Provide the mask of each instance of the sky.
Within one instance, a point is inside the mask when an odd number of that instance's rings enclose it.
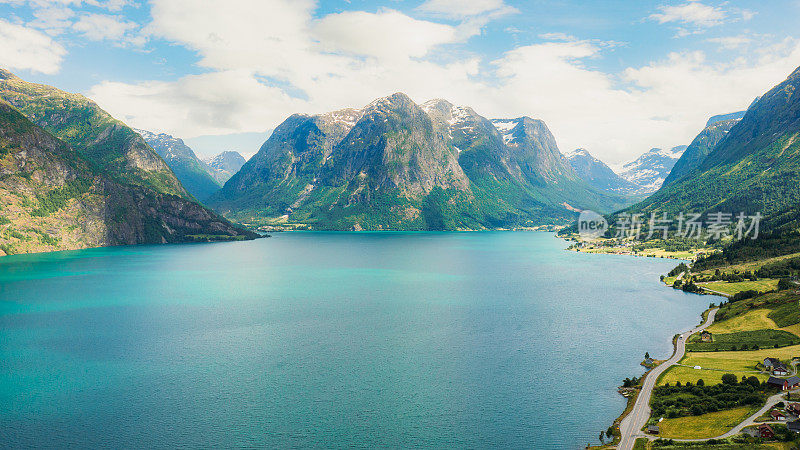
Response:
[[[435,97],[471,107],[488,118],[534,117],[546,121],[563,152],[581,147],[615,167],[654,147],[668,148],[690,142],[712,115],[744,110],[754,99],[787,77],[800,63],[800,0],[741,1],[683,0],[588,0],[421,0],[415,1],[205,0],[0,0],[0,65],[27,80],[82,93],[128,125],[183,138],[203,157],[231,149],[252,155],[271,130],[293,113],[321,113],[347,107],[362,107],[374,99],[403,91],[419,103]]]

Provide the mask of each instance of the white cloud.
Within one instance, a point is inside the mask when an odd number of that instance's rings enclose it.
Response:
[[[202,134],[221,134],[244,130],[264,130],[266,124],[278,123],[284,119],[287,111],[298,110],[302,102],[291,98],[278,88],[266,86],[258,81],[252,74],[242,70],[232,70],[200,75],[187,76],[176,82],[148,82],[135,85],[115,82],[104,82],[93,87],[89,93],[90,97],[96,99],[117,118],[137,127],[157,132],[169,132],[182,137],[190,137]]]
[[[542,39],[548,40],[559,41],[578,41],[577,37],[563,33],[559,32],[553,32],[540,34],[537,36]]]
[[[63,46],[54,41],[48,36],[42,32],[0,19],[0,67],[16,70],[27,70],[49,74],[57,73],[66,51]]]
[[[34,8],[42,8],[63,7],[67,6],[72,7],[79,7],[83,5],[87,5],[101,8],[113,11],[120,11],[123,7],[134,4],[131,0],[0,0],[0,4],[22,5],[27,4]]]
[[[455,18],[464,18],[482,15],[491,15],[495,17],[502,15],[509,14],[517,12],[516,8],[506,5],[503,0],[429,0],[417,8],[418,11]]]
[[[34,11],[35,20],[31,21],[28,25],[45,30],[49,35],[57,35],[63,33],[65,29],[71,27],[72,23],[72,18],[75,14],[72,9],[63,7],[48,7]]]
[[[321,19],[316,25],[314,30],[316,35],[326,50],[331,50],[386,59],[404,59],[410,57],[422,57],[435,47],[443,44],[456,42],[458,34],[456,28],[446,25],[414,19],[395,10],[386,10],[375,14],[357,11],[332,14]]]
[[[90,40],[99,41],[107,40],[121,42],[125,41],[132,44],[141,45],[143,42],[139,36],[135,36],[132,32],[138,28],[137,24],[133,22],[123,20],[120,16],[104,14],[89,13],[81,15],[79,20],[74,23],[73,29],[81,33]]]
[[[721,48],[727,50],[739,48],[747,45],[752,42],[752,38],[745,36],[729,36],[727,37],[711,38],[707,41],[714,43],[719,44]]]
[[[650,19],[655,20],[662,24],[672,22],[676,22],[694,25],[700,27],[708,27],[721,24],[728,14],[720,8],[706,5],[698,1],[692,1],[681,5],[675,6],[668,5],[659,7],[662,12],[650,15]]]
[[[669,147],[690,142],[710,115],[739,110],[791,72],[800,59],[800,44],[792,39],[770,47],[751,48],[750,56],[725,65],[710,63],[701,52],[676,53],[663,60],[610,74],[591,67],[595,60],[610,51],[613,43],[582,40],[556,34],[542,35],[555,41],[516,48],[491,61],[469,53],[445,52],[447,45],[464,39],[464,25],[449,25],[413,18],[396,11],[342,13],[315,18],[313,2],[282,0],[153,0],[151,21],[146,32],[194,50],[207,73],[165,81],[132,84],[107,82],[95,86],[88,94],[113,114],[137,127],[168,132],[182,137],[272,129],[293,112],[317,113],[347,107],[359,107],[378,97],[402,90],[419,102],[438,97],[474,107],[481,114],[492,117],[512,117],[527,115],[544,119],[555,134],[562,149],[585,147],[611,164],[625,161],[652,147]]]

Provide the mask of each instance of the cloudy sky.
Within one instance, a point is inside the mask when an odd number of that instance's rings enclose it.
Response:
[[[361,107],[376,98],[402,90],[419,102],[438,97],[472,107],[487,118],[529,116],[546,120],[564,152],[581,146],[613,165],[629,160],[652,147],[669,147],[690,142],[710,115],[740,110],[800,65],[800,0],[741,1],[675,0],[524,0],[331,1],[295,0],[0,0],[0,65],[27,79],[83,93],[129,125],[189,139],[201,154],[232,148],[253,153],[268,132],[293,112],[322,112],[347,107]]]

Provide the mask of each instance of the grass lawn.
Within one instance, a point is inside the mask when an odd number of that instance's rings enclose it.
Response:
[[[748,312],[740,316],[714,323],[707,330],[713,334],[722,333],[729,333],[743,331],[749,331],[765,329],[773,329],[778,328],[774,321],[767,316],[773,311],[769,309],[756,309]]]
[[[730,283],[721,281],[706,283],[702,284],[701,287],[731,295],[744,291],[753,290],[763,292],[769,291],[777,288],[778,280],[776,279],[763,279],[756,281],[747,281]]]
[[[743,407],[727,410],[719,411],[698,416],[690,416],[671,419],[665,419],[658,424],[660,428],[660,436],[664,438],[710,438],[723,434],[757,411],[759,407]]]
[[[738,371],[730,370],[725,370],[693,369],[692,367],[674,366],[669,369],[659,378],[658,385],[663,385],[667,383],[673,385],[679,381],[683,384],[690,382],[696,385],[697,379],[702,379],[708,385],[721,383],[721,377],[726,373],[734,373],[740,380],[743,375],[750,376],[755,376],[761,381],[766,381],[769,376],[754,372],[752,367]]]
[[[677,276],[673,276],[671,277],[665,277],[664,280],[663,280],[666,285],[671,286],[672,286],[677,278]]]
[[[746,351],[702,352],[687,353],[680,362],[691,367],[674,366],[667,370],[659,379],[657,385],[663,385],[667,383],[674,384],[677,380],[684,384],[687,380],[696,383],[697,379],[702,378],[706,384],[721,383],[721,376],[725,373],[735,373],[740,379],[742,375],[755,376],[763,381],[767,379],[766,375],[755,373],[755,365],[767,357],[774,357],[783,360],[789,360],[796,356],[800,356],[800,344],[776,349],[767,349]],[[719,370],[695,370],[692,366],[700,366],[705,369],[721,369]]]

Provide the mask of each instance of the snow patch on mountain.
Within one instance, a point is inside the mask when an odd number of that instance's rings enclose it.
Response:
[[[492,119],[491,121],[492,123],[501,135],[505,144],[507,145],[511,144],[514,138],[514,130],[519,123],[519,119]]]
[[[670,171],[686,149],[686,146],[679,146],[669,149],[653,148],[643,154],[635,160],[624,164],[618,173],[622,178],[643,187],[643,192],[648,193],[654,192],[660,188]]]

